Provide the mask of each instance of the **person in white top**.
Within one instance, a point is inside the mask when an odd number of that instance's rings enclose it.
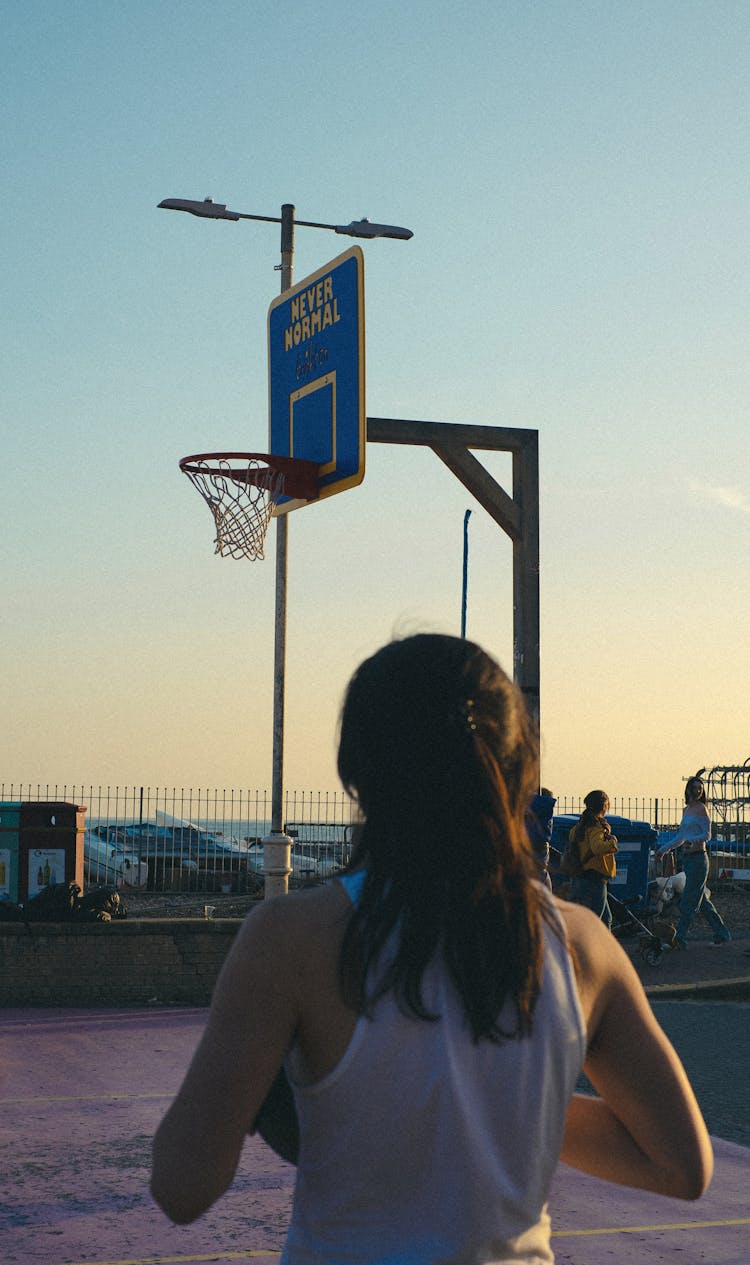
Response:
[[[359,667],[348,687],[341,718],[338,768],[362,815],[351,865],[339,881],[262,903],[246,917],[217,982],[206,1029],[181,1087],[154,1138],[151,1191],[171,1219],[188,1224],[210,1208],[234,1179],[243,1144],[283,1064],[292,1085],[299,1127],[296,1188],[283,1265],[511,1265],[551,1265],[547,1194],[558,1159],[597,1177],[683,1199],[698,1199],[711,1179],[713,1160],[709,1137],[682,1065],[651,1011],[634,969],[616,940],[588,909],[555,899],[538,880],[525,818],[538,782],[538,740],[519,690],[480,647],[463,639],[425,634],[390,643]],[[583,1068],[597,1093],[573,1092]]]
[[[687,780],[685,791],[685,807],[677,834],[668,836],[658,849],[657,855],[662,858],[681,846],[683,867],[686,877],[685,886],[680,899],[680,912],[674,944],[677,949],[687,949],[687,936],[698,911],[704,916],[713,933],[713,945],[718,946],[730,941],[731,935],[707,893],[707,884],[709,868],[706,846],[711,834],[711,824],[707,807],[705,787],[701,778],[697,776]]]

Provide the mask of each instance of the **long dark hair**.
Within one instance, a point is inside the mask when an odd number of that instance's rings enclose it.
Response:
[[[599,814],[609,806],[609,797],[605,791],[597,789],[589,792],[584,798],[585,809],[574,829],[574,841],[578,843],[582,842],[587,829],[591,826],[602,822]]]
[[[340,974],[344,997],[361,1012],[370,1013],[377,998],[392,990],[401,1009],[421,1019],[438,1020],[424,1005],[421,982],[428,963],[440,951],[462,1000],[474,1039],[501,1040],[530,1033],[534,1006],[540,987],[543,948],[539,890],[532,880],[536,871],[525,828],[525,813],[538,784],[537,739],[521,694],[494,660],[473,642],[447,636],[423,634],[390,643],[361,665],[350,682],[342,710],[338,762],[340,778],[362,813],[350,869],[366,868],[363,893],[350,918],[341,949]],[[375,971],[388,939],[398,927],[396,954]],[[500,1013],[507,1000],[515,1008],[515,1022],[500,1026]]]
[[[687,780],[684,795],[686,805],[690,802],[690,788],[697,785],[700,789],[698,793],[695,797],[696,802],[699,802],[705,805],[707,801],[705,786],[701,777],[697,775]]]

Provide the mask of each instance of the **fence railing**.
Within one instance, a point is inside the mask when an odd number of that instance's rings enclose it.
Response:
[[[152,890],[191,890],[251,892],[260,887],[263,865],[262,841],[271,827],[271,796],[269,791],[248,789],[174,788],[139,786],[102,786],[82,783],[0,783],[0,803],[39,801],[76,803],[86,808],[84,839],[84,880],[86,885],[103,882],[147,887]],[[293,877],[302,881],[325,876],[348,860],[354,808],[344,792],[289,791],[284,796],[284,825],[294,839],[291,858]]]
[[[609,811],[611,815],[624,817],[633,821],[646,822],[658,830],[676,829],[679,823],[684,805],[683,800],[677,797],[649,797],[624,795],[612,799]],[[555,815],[572,814],[579,815],[584,811],[583,795],[558,797],[555,807]]]
[[[0,802],[46,801],[76,803],[87,808],[84,841],[84,879],[87,885],[99,882],[127,883],[157,890],[252,891],[260,887],[263,865],[262,839],[271,831],[271,795],[267,790],[109,786],[77,782],[56,784],[0,783]],[[356,810],[346,793],[288,790],[284,797],[284,824],[293,839],[291,859],[293,881],[325,877],[348,860]],[[676,830],[684,803],[679,797],[621,796],[612,800],[610,814],[648,823],[658,830]],[[725,841],[738,867],[750,865],[750,821],[714,823],[715,849]],[[555,814],[578,814],[584,809],[581,796],[559,796]]]

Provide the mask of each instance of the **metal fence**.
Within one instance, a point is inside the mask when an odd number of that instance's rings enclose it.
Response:
[[[75,803],[87,807],[84,837],[84,880],[87,885],[104,882],[144,887],[150,890],[253,892],[260,889],[263,869],[262,839],[270,832],[271,792],[248,789],[196,789],[137,786],[99,786],[83,783],[46,784],[0,783],[0,802],[46,801]],[[291,852],[292,882],[303,882],[326,877],[348,861],[356,809],[344,792],[288,791],[284,798],[284,824],[293,841]],[[610,814],[649,824],[658,830],[676,830],[684,803],[677,797],[624,796],[613,799]],[[723,868],[750,868],[750,820],[728,822],[715,813],[712,850],[720,854]],[[581,813],[584,805],[580,796],[560,796],[556,804],[556,815]]]
[[[44,784],[0,783],[0,803],[40,801],[74,803],[86,807],[84,839],[84,884],[104,883],[143,887],[151,890],[252,892],[261,887],[263,864],[262,840],[271,830],[271,795],[266,790],[198,789],[133,786],[100,786],[83,783]],[[291,861],[294,882],[325,877],[346,863],[349,856],[354,809],[345,793],[288,791],[284,798],[284,827],[293,838]]]
[[[655,797],[624,796],[613,798],[609,809],[611,815],[623,817],[633,821],[645,822],[658,830],[676,830],[681,818],[684,801],[676,797]],[[555,815],[580,815],[584,809],[583,796],[562,796],[557,799],[555,807]]]

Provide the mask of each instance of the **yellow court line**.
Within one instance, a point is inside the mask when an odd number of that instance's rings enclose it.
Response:
[[[261,1257],[281,1257],[281,1251],[268,1249],[233,1252],[209,1252],[187,1255],[175,1255],[141,1258],[132,1258],[102,1261],[85,1261],[70,1263],[68,1265],[196,1265],[201,1262],[222,1262],[248,1260]],[[595,1229],[565,1230],[552,1231],[552,1237],[574,1237],[681,1230],[691,1230],[748,1225],[750,1218],[695,1221],[676,1223],[662,1223],[638,1226],[606,1227]]]
[[[280,1257],[281,1251],[270,1250],[251,1250],[240,1252],[208,1252],[191,1255],[176,1255],[142,1258],[133,1258],[94,1262],[90,1260],[72,1263],[72,1265],[190,1265],[190,1263],[247,1260],[260,1257]]]
[[[731,1219],[700,1221],[693,1221],[678,1223],[665,1223],[637,1226],[607,1227],[592,1229],[573,1229],[552,1231],[551,1237],[575,1237],[667,1231],[676,1230],[691,1230],[722,1227],[739,1226],[750,1224],[750,1218]]]
[[[158,1092],[134,1094],[130,1093],[111,1093],[96,1095],[39,1096],[33,1097],[0,1098],[0,1105],[22,1105],[61,1102],[85,1102],[156,1099],[173,1097],[175,1091]]]

